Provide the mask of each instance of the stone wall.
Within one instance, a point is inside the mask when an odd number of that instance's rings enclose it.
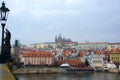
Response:
[[[65,73],[66,72],[65,69],[57,68],[50,67],[52,68],[50,68],[44,67],[42,68],[22,68],[16,69],[12,71],[14,75],[15,74],[24,74],[37,73]]]

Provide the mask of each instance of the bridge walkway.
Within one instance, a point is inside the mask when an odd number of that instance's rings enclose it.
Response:
[[[8,68],[6,64],[0,64],[0,80],[17,80],[15,78]]]

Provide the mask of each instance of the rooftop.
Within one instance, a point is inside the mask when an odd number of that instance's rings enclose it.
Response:
[[[23,53],[22,56],[25,57],[54,57],[54,55],[50,52],[44,51],[40,51],[38,52],[33,52]]]

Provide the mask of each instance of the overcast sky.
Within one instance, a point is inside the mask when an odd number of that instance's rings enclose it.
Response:
[[[12,35],[11,43],[12,42],[13,43],[15,39],[19,39],[22,44],[29,44],[47,42],[54,42],[55,36],[60,34],[61,32],[61,35],[67,38],[71,38],[72,41],[85,42],[83,41],[98,42],[120,42],[120,0],[4,0],[6,4],[6,6],[12,11],[10,11],[6,27],[9,29]],[[1,28],[0,27],[0,32],[1,32]],[[1,0],[1,4],[2,2],[2,0]],[[1,40],[1,36],[0,37]]]

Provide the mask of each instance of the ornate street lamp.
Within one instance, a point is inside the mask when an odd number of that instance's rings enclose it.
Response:
[[[8,14],[10,10],[7,8],[6,7],[4,2],[3,0],[2,5],[0,8],[0,18],[2,29],[2,37],[1,50],[1,58],[5,59],[4,58],[4,54],[5,56],[4,51],[4,30],[8,16]],[[4,61],[4,60],[3,59],[3,61]]]

